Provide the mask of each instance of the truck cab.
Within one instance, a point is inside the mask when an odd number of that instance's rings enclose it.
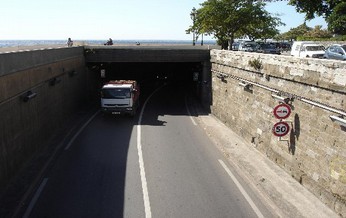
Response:
[[[135,116],[137,109],[139,105],[139,96],[140,92],[139,90],[139,86],[136,81],[132,80],[114,80],[108,82],[104,84],[101,90],[101,112],[109,114],[128,114],[132,116]]]

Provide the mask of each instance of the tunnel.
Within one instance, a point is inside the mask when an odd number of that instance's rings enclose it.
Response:
[[[163,85],[167,85],[176,86],[180,88],[184,87],[188,91],[194,92],[198,98],[202,98],[201,90],[203,83],[202,81],[206,80],[203,75],[203,62],[125,62],[95,62],[93,63],[88,63],[87,67],[91,78],[90,81],[94,88],[99,90],[104,84],[111,80],[135,80],[139,83],[143,97],[144,97],[150,93],[155,89]],[[94,99],[97,103],[99,96],[95,94]]]
[[[106,82],[110,80],[127,79],[138,80],[143,94],[151,92],[155,87],[164,84],[176,85],[175,84],[183,85],[194,92],[198,98],[202,101],[204,105],[210,105],[211,99],[211,81],[210,50],[206,47],[157,46],[153,47],[147,46],[106,47],[98,46],[86,46],[84,52],[87,68],[89,72],[90,82],[89,86],[99,89]]]

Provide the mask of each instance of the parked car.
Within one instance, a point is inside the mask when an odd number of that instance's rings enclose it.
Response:
[[[233,42],[232,47],[233,52],[234,51],[238,51],[239,50],[239,46],[240,42]]]
[[[281,54],[280,49],[275,46],[277,45],[270,43],[266,43],[262,44],[259,44],[257,51],[258,52],[266,54]]]
[[[239,45],[238,50],[240,51],[255,52],[257,51],[258,45],[256,42],[252,41],[243,41],[245,42],[241,42]]]
[[[346,60],[346,43],[345,45],[341,45],[335,44],[336,45],[332,45],[327,48],[323,57],[327,59],[333,59],[342,60]]]
[[[325,47],[322,45],[309,42],[299,41],[293,43],[291,51],[291,56],[297,57],[318,58],[323,58],[323,56],[325,53]]]
[[[276,47],[280,49],[281,52],[287,52],[291,50],[291,43],[287,42],[278,42],[277,44],[276,42]]]

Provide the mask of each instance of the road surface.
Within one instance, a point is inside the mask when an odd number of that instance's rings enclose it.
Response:
[[[179,87],[168,85],[156,91],[142,107],[143,111],[134,118],[118,116],[104,116],[100,113],[96,113],[74,138],[65,147],[63,152],[56,161],[42,181],[24,212],[23,217],[152,217],[214,217],[276,217],[268,208],[265,202],[249,189],[245,183],[231,168],[227,161],[196,122],[192,116],[194,109],[190,101],[191,97],[185,90],[183,86]]]

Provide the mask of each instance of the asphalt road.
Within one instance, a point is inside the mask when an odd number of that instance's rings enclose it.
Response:
[[[231,168],[227,161],[210,140],[204,131],[194,120],[194,108],[191,102],[191,96],[181,87],[166,86],[154,93],[146,103],[142,114],[138,113],[136,118],[118,116],[116,117],[107,116],[97,113],[90,121],[66,147],[42,181],[25,212],[24,217],[155,217],[264,217],[276,217],[267,207],[265,202],[259,198]]]

